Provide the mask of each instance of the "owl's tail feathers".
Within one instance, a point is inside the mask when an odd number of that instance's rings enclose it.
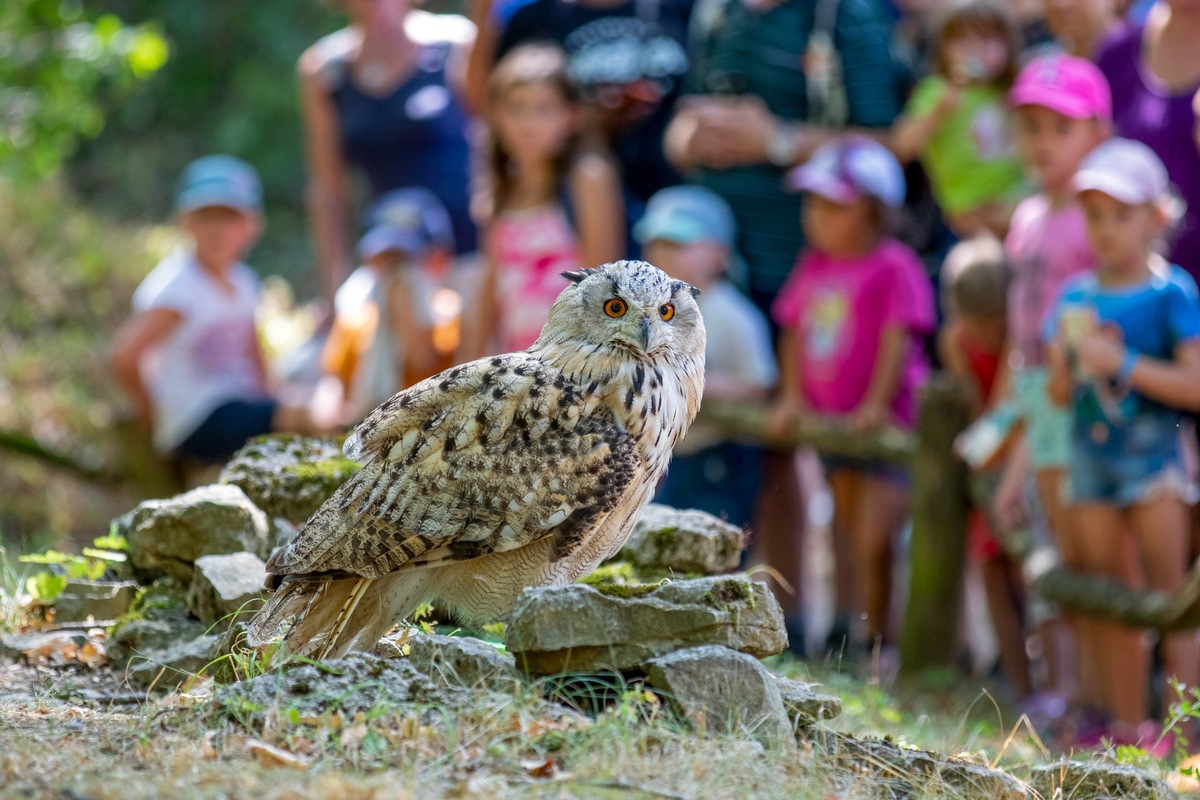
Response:
[[[253,648],[262,651],[283,637],[283,654],[303,655],[319,659],[339,657],[349,650],[361,626],[354,623],[361,601],[374,579],[351,577],[327,577],[297,577],[285,579],[251,621],[246,634],[246,643]]]
[[[394,626],[426,600],[431,592],[435,569],[391,573],[375,579],[352,576],[292,576],[284,579],[249,625],[245,639],[250,647],[262,651],[282,638],[282,653],[307,656],[318,659],[339,658],[351,649],[370,649]]]

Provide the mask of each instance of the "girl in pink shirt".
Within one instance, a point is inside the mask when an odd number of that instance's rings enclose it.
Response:
[[[477,358],[490,351],[514,351],[530,347],[539,334],[553,303],[567,282],[560,273],[621,259],[625,245],[624,216],[618,172],[612,161],[594,147],[584,147],[583,117],[576,88],[569,82],[564,53],[554,45],[532,44],[515,48],[498,63],[492,75],[488,116],[491,129],[486,180],[474,208],[485,220],[483,227],[486,264],[476,331],[467,337],[466,358]]]
[[[809,245],[776,300],[772,313],[781,328],[780,349],[782,393],[773,421],[781,427],[808,413],[841,417],[853,428],[867,430],[887,425],[912,427],[916,419],[915,392],[928,371],[919,338],[934,327],[933,293],[916,253],[885,234],[888,210],[901,204],[906,190],[900,166],[884,147],[865,137],[849,135],[818,149],[810,160],[788,176],[792,187],[806,192],[801,221]],[[886,464],[841,458],[824,459],[834,502],[834,534],[837,614],[830,644],[838,648],[841,639],[856,640],[849,622],[865,612],[867,644],[878,642],[885,636],[891,590],[892,539],[908,511],[908,486],[905,474]]]

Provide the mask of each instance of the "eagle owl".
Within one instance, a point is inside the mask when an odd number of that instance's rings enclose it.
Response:
[[[571,582],[620,549],[666,468],[673,446],[681,439],[697,413],[703,389],[705,330],[694,296],[699,291],[642,261],[623,261],[565,274],[570,283],[554,304],[539,338],[528,350],[478,360],[445,371],[395,395],[365,418],[346,441],[345,453],[364,464],[268,562],[267,587],[275,592],[250,624],[248,643],[261,648],[284,634],[285,651],[325,658],[368,647],[423,602],[431,602],[473,627],[505,616],[524,587]]]

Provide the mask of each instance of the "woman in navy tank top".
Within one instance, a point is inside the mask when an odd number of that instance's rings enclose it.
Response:
[[[317,255],[322,294],[328,301],[350,270],[351,245],[358,231],[349,229],[353,187],[359,178],[373,198],[398,187],[424,186],[438,196],[451,215],[458,253],[474,251],[476,229],[469,216],[469,119],[456,93],[459,51],[469,46],[475,33],[472,24],[462,17],[430,14],[411,8],[408,0],[343,0],[340,4],[350,18],[350,26],[320,39],[299,58],[299,69],[309,175],[307,197],[310,227]]]

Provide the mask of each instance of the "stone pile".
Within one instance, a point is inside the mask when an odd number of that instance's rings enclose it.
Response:
[[[542,696],[539,716],[587,725],[586,717],[554,691],[556,676],[649,688],[699,735],[733,735],[773,748],[791,748],[798,740],[830,757],[853,763],[861,774],[895,782],[896,796],[909,796],[939,784],[959,798],[1030,798],[1069,791],[1072,797],[1168,798],[1167,789],[1143,771],[1069,762],[1032,769],[1028,785],[983,764],[838,734],[818,724],[840,714],[840,700],[818,685],[796,682],[771,673],[759,660],[783,651],[788,645],[781,608],[765,584],[736,571],[744,543],[744,532],[702,512],[650,505],[621,553],[579,584],[525,590],[505,626],[504,648],[467,636],[440,636],[406,628],[380,641],[371,653],[357,653],[319,665],[298,662],[219,687],[216,700],[247,725],[261,725],[282,709],[302,717],[368,712],[384,703],[410,707],[434,721],[450,709],[497,714],[513,707],[513,696]],[[135,688],[175,689],[200,675],[244,677],[254,658],[239,653],[237,643],[246,622],[263,601],[264,559],[357,469],[330,440],[276,437],[252,442],[222,471],[221,483],[142,504],[116,523],[129,542],[129,561],[137,583],[87,585],[73,581],[57,610],[62,619],[119,620],[111,629],[108,652]],[[0,652],[16,659],[31,648],[30,641],[4,639]],[[88,645],[79,632],[63,632],[73,648]],[[229,655],[244,659],[233,672],[218,665]]]

